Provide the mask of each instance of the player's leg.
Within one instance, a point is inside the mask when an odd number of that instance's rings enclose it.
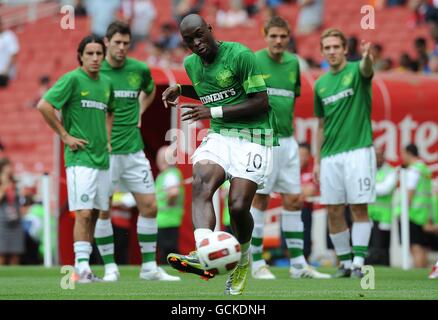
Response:
[[[345,182],[347,194],[347,203],[350,204],[353,220],[351,236],[352,240],[354,258],[352,266],[352,277],[362,277],[361,267],[363,267],[365,258],[367,254],[372,228],[372,224],[368,215],[368,203],[373,203],[375,200],[375,185],[376,167],[375,150],[370,146],[369,148],[363,148],[348,152],[344,159],[345,175]]]
[[[105,270],[105,274],[102,280],[111,282],[119,280],[120,275],[119,270],[114,257],[114,233],[112,223],[111,224],[110,208],[107,210],[101,210],[97,221],[94,236],[96,243],[98,249],[104,264]],[[111,155],[110,158],[109,181],[110,182],[108,196],[110,205],[112,202],[112,197],[118,182],[121,169],[122,170],[120,161],[121,155]]]
[[[142,258],[142,262],[140,274],[140,278],[146,280],[178,281],[181,278],[169,275],[162,268],[158,267],[156,260],[158,227],[157,226],[157,206],[156,202],[154,181],[150,164],[143,151],[122,156],[123,166],[123,170],[120,176],[120,182],[133,194],[138,208],[139,214],[137,222],[137,235]]]
[[[334,277],[347,277],[351,275],[352,255],[350,240],[350,231],[345,220],[344,210],[346,201],[347,202],[345,181],[344,178],[344,163],[345,153],[341,153],[333,156],[326,157],[321,160],[321,173],[320,177],[321,203],[326,205],[328,216],[329,235],[334,247],[337,256],[340,263],[338,270]]]
[[[272,171],[272,164],[273,152],[272,147],[268,147],[246,141],[242,139],[230,138],[229,141],[231,159],[234,159],[230,164],[229,174],[233,177],[231,181],[229,197],[229,206],[231,226],[235,235],[241,246],[242,256],[235,269],[229,275],[226,282],[225,292],[234,295],[242,294],[246,283],[249,266],[250,243],[253,230],[254,222],[250,210],[251,204],[257,189],[262,189]]]
[[[229,152],[229,147],[223,136],[211,132],[204,140],[192,156],[193,166],[192,199],[192,220],[194,228],[194,235],[196,248],[203,238],[214,230],[216,222],[212,199],[215,192],[223,183],[226,178],[225,168],[230,167],[226,159],[230,159]],[[182,272],[194,273],[206,279],[214,278],[214,274],[202,269],[195,250],[191,254],[187,255],[172,253],[168,255],[167,260],[172,267]]]
[[[79,166],[67,167],[67,181],[69,209],[76,212],[74,228],[73,232],[76,275],[75,279],[80,283],[87,283],[100,280],[92,274],[89,262],[90,255],[92,251],[92,245],[95,223],[97,216],[96,211],[93,212],[97,193],[98,185],[99,170]]]
[[[329,234],[331,240],[335,249],[336,254],[340,264],[338,271],[334,277],[346,277],[350,276],[351,272],[352,260],[352,252],[350,242],[350,231],[346,222],[344,213],[345,207],[344,205],[327,205],[328,216]]]
[[[275,276],[271,273],[267,267],[266,262],[262,257],[263,251],[263,237],[265,216],[265,212],[268,206],[270,197],[269,194],[256,193],[253,200],[252,205],[250,210],[254,221],[254,227],[252,235],[251,245],[252,265],[251,263],[252,274],[253,278],[258,279],[275,279]]]
[[[249,265],[251,239],[254,223],[250,210],[251,204],[258,186],[254,181],[236,177],[231,180],[229,200],[230,224],[234,234],[239,242],[241,247],[241,258],[236,267],[229,275],[226,283],[225,294],[238,295],[242,293],[246,284]]]

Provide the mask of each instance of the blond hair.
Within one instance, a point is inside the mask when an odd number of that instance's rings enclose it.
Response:
[[[342,44],[343,48],[346,48],[347,42],[347,40],[345,36],[339,29],[334,28],[331,28],[324,30],[320,38],[320,43],[321,51],[323,47],[322,43],[325,38],[330,37],[337,37],[341,39]]]

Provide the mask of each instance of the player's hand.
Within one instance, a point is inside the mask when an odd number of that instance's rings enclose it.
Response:
[[[320,167],[319,163],[315,163],[313,169],[313,178],[315,183],[318,184],[320,183]]]
[[[86,144],[89,142],[83,139],[76,138],[68,134],[67,134],[63,137],[62,141],[63,139],[64,144],[68,145],[71,151],[76,151],[80,149],[84,149]]]
[[[110,153],[112,152],[112,147],[111,143],[108,142],[107,146],[109,154]]]
[[[371,42],[368,42],[364,40],[361,40],[361,47],[362,57],[365,58],[370,58],[372,61],[371,48]]]
[[[194,121],[203,119],[207,119],[211,118],[211,115],[210,108],[206,107],[202,105],[184,105],[183,108],[189,108],[189,110],[184,112],[181,116],[183,121],[190,120]]]
[[[166,109],[169,106],[173,107],[177,105],[177,99],[180,95],[180,87],[176,85],[169,87],[163,92],[162,96],[162,100]]]

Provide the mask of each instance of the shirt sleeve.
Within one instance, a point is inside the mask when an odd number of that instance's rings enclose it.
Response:
[[[73,83],[74,79],[69,73],[63,76],[44,94],[43,99],[49,103],[55,108],[59,110],[68,102],[71,97],[74,85]]]
[[[317,92],[318,88],[316,84],[314,90],[314,115],[319,118],[323,118],[324,116],[324,112],[321,100]]]
[[[246,50],[238,55],[236,59],[237,73],[239,80],[243,86],[246,94],[254,93],[259,92],[266,91],[266,85],[262,76],[256,65],[256,58],[254,53],[249,50]]]
[[[155,85],[154,81],[151,75],[150,70],[147,66],[144,66],[142,74],[142,85],[141,89],[147,94],[149,95],[153,90]]]
[[[410,168],[407,172],[407,181],[406,185],[408,190],[415,190],[419,181],[420,176],[420,172],[417,170],[413,168]]]

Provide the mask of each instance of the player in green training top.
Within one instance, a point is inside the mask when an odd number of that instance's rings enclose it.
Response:
[[[283,207],[281,215],[281,227],[290,255],[290,276],[296,278],[331,278],[328,274],[320,273],[308,265],[303,253],[304,241],[303,242],[304,227],[301,216],[301,205],[300,201],[301,185],[299,151],[298,145],[293,136],[293,119],[295,99],[300,96],[301,85],[300,80],[300,71],[298,59],[295,55],[286,52],[290,37],[290,29],[286,21],[280,17],[275,16],[266,23],[264,28],[265,38],[268,47],[256,52],[256,60],[265,81],[269,98],[269,103],[276,115],[279,140],[280,146],[273,149],[273,167],[264,188],[257,191],[252,204],[251,211],[254,221],[254,228],[252,238],[252,276],[256,279],[275,279],[275,276],[271,273],[262,257],[263,249],[263,235],[265,214],[270,198],[270,193],[277,192],[281,194]]]
[[[376,164],[375,154],[372,144],[371,109],[371,103],[373,67],[373,61],[370,51],[370,43],[362,41],[361,45],[362,53],[362,59],[357,62],[347,62],[346,57],[347,52],[346,39],[343,33],[336,29],[327,29],[322,33],[320,43],[322,54],[330,66],[330,70],[316,81],[314,89],[314,111],[319,120],[317,136],[317,154],[315,158],[314,174],[316,180],[320,181],[321,195],[321,203],[327,205],[330,237],[341,265],[335,277],[363,277],[361,271],[367,251],[372,226],[369,220],[367,208],[369,203],[375,202],[376,193],[375,188]],[[350,245],[350,232],[345,221],[344,210],[345,205],[350,205],[353,217],[352,240],[354,259],[352,262],[352,251]]]
[[[115,21],[109,25],[104,41],[108,49],[105,61],[102,64],[101,73],[109,77],[113,81],[115,100],[115,106],[114,121],[111,134],[112,150],[111,154],[110,177],[111,183],[109,197],[113,194],[118,184],[123,188],[132,193],[136,201],[139,212],[137,223],[137,234],[142,257],[142,264],[140,274],[140,279],[174,281],[181,278],[169,275],[161,268],[157,266],[156,259],[157,225],[157,209],[154,182],[150,164],[143,151],[144,147],[140,130],[141,120],[141,115],[151,104],[155,96],[156,88],[147,65],[137,60],[127,57],[127,54],[131,40],[131,32],[128,24],[119,21]],[[109,210],[101,212],[96,225],[95,236],[96,242],[105,265],[104,281],[117,281],[120,275],[114,259],[114,239]]]
[[[76,212],[76,216],[74,228],[74,243],[76,278],[81,284],[100,280],[92,274],[89,264],[89,258],[92,251],[93,233],[98,210],[108,210],[109,206],[108,196],[109,178],[109,133],[111,129],[112,116],[108,116],[113,112],[113,89],[110,79],[98,73],[105,54],[105,46],[102,40],[92,36],[87,36],[80,42],[77,52],[80,67],[62,76],[43,97],[38,104],[38,108],[49,125],[61,138],[65,146],[64,154],[66,170],[69,209]],[[61,110],[62,116],[62,123],[56,116],[55,110]]]
[[[193,53],[185,59],[184,66],[193,86],[177,85],[167,88],[163,94],[165,104],[175,105],[177,96],[182,95],[200,100],[202,105],[186,106],[190,109],[182,114],[182,120],[191,120],[210,119],[210,132],[193,155],[193,166],[192,213],[196,246],[204,237],[214,229],[216,223],[212,200],[213,194],[227,179],[231,179],[229,205],[232,229],[242,248],[242,257],[227,279],[225,293],[234,295],[241,294],[244,288],[249,267],[249,253],[253,222],[249,209],[257,188],[262,186],[270,168],[270,160],[272,156],[272,146],[278,144],[272,125],[272,114],[269,107],[265,84],[261,75],[256,66],[254,53],[239,43],[217,41],[213,36],[211,27],[198,15],[192,14],[185,17],[179,26],[183,40]],[[195,273],[208,278],[214,275],[210,272],[201,270],[196,253],[188,256],[173,254],[168,255],[168,262],[178,270]]]

